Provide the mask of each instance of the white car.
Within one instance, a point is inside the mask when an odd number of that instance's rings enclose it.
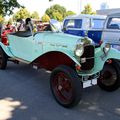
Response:
[[[111,43],[113,47],[119,50],[120,50],[120,13],[116,13],[108,15],[106,20],[105,23],[102,35],[102,40],[108,43]]]

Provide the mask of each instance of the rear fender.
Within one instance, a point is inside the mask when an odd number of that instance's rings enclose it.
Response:
[[[14,57],[10,50],[9,46],[4,45],[2,42],[0,42],[0,46],[6,54],[6,55],[10,57]]]

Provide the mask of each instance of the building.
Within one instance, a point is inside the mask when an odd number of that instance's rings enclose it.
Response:
[[[106,9],[100,10],[96,10],[96,13],[99,15],[106,15],[114,13],[120,13],[120,8],[117,8],[113,9]]]
[[[109,7],[107,3],[108,2],[105,2],[101,4],[100,8],[101,10],[108,9],[109,9]]]

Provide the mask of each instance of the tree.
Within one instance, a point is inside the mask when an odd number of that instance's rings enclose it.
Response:
[[[11,24],[13,23],[13,19],[11,17],[7,22]]]
[[[16,14],[14,14],[13,18],[16,22],[17,19],[25,19],[30,17],[30,12],[25,8],[21,8]]]
[[[37,11],[35,11],[31,14],[31,18],[36,19],[40,19],[39,14]]]
[[[4,16],[9,15],[13,13],[14,8],[18,8],[23,7],[16,1],[18,0],[0,0],[0,15]]]
[[[5,19],[4,18],[1,14],[0,16],[0,23],[3,23]]]
[[[53,12],[53,19],[55,19],[59,21],[62,21],[63,19],[62,15],[58,12]]]
[[[66,14],[66,16],[74,15],[76,14],[72,11],[67,11]]]
[[[50,21],[50,17],[46,14],[42,16],[42,21],[45,22],[49,22]]]
[[[96,13],[92,11],[92,8],[90,4],[87,4],[84,8],[84,10],[80,13],[85,14],[96,14]]]
[[[51,19],[54,18],[54,14],[56,14],[57,13],[58,14],[58,13],[61,14],[62,18],[64,18],[66,16],[66,8],[62,6],[59,5],[58,4],[54,5],[47,9],[46,12],[45,12]],[[55,13],[53,14],[53,13]]]

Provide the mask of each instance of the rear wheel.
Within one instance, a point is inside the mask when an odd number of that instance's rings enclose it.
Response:
[[[0,48],[0,69],[5,69],[7,65],[7,56],[4,51],[3,51],[1,47]]]
[[[118,67],[116,63],[115,63],[111,63],[113,64],[105,64],[105,65],[102,71],[101,72],[100,77],[98,79],[98,86],[102,89],[106,91],[110,91],[108,92],[114,91],[119,88],[120,84],[120,78],[119,71],[120,73],[119,66]]]
[[[56,68],[55,68],[52,73],[51,75],[50,82],[51,88],[53,95],[58,103],[65,107],[72,107],[78,104],[81,99],[82,91],[82,85],[80,80],[76,72],[71,68],[67,66],[60,66]]]

